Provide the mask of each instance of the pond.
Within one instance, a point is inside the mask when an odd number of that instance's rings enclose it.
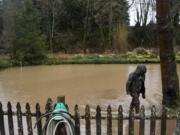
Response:
[[[130,96],[126,95],[125,86],[129,73],[135,69],[137,65],[131,65],[127,64],[125,65],[68,65],[46,66],[40,66],[17,68],[8,69],[0,71],[0,100],[3,104],[6,109],[5,104],[9,101],[11,101],[14,109],[18,101],[23,105],[22,109],[24,110],[24,105],[27,101],[32,105],[32,111],[38,101],[41,105],[42,111],[44,111],[44,108],[47,98],[50,97],[55,101],[57,96],[62,95],[66,95],[66,102],[69,106],[71,112],[75,104],[79,105],[81,113],[84,113],[84,109],[86,104],[88,104],[92,107],[91,111],[95,112],[96,105],[100,105],[104,111],[109,104],[111,105],[113,110],[116,111],[120,103],[123,107],[125,112],[127,112],[130,104],[131,100]],[[149,110],[152,105],[156,105],[160,111],[160,106],[162,98],[161,89],[161,78],[160,65],[156,64],[148,64],[145,84],[146,88],[146,98],[145,100],[141,98],[141,104],[145,105],[145,109]],[[180,65],[177,66],[179,77],[180,75]]]

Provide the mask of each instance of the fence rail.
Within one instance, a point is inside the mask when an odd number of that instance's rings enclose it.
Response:
[[[168,116],[165,107],[163,107],[161,116],[157,116],[156,113],[156,109],[154,105],[151,109],[151,115],[149,116],[145,116],[145,110],[144,106],[141,107],[139,115],[135,115],[133,110],[129,110],[129,116],[124,116],[123,114],[123,110],[122,106],[119,106],[117,115],[112,115],[112,111],[111,106],[107,106],[107,112],[106,116],[102,115],[101,111],[101,107],[98,105],[96,109],[96,114],[92,116],[90,112],[90,106],[86,105],[85,109],[85,113],[84,115],[80,115],[78,107],[78,105],[75,105],[74,109],[74,113],[75,129],[76,135],[80,135],[81,133],[81,127],[80,122],[82,119],[85,120],[85,133],[86,135],[90,135],[92,134],[91,129],[91,120],[95,120],[96,124],[96,135],[101,135],[102,133],[102,120],[106,120],[107,122],[107,126],[106,133],[107,135],[111,135],[113,134],[112,129],[112,121],[115,120],[117,121],[117,130],[118,128],[117,134],[119,135],[123,135],[123,126],[124,120],[128,120],[128,133],[129,135],[133,135],[135,134],[134,129],[134,122],[135,120],[139,120],[139,135],[145,135],[145,120],[149,120],[150,122],[150,135],[155,135],[156,127],[156,120],[160,120],[161,122],[161,135],[166,135],[167,130],[166,129],[167,124],[167,120],[171,120],[173,119],[177,121],[177,128],[180,128],[180,119],[180,115],[174,116]],[[4,111],[3,108],[1,101],[0,104],[0,135],[6,135],[8,129],[8,131],[9,135],[15,135],[14,128],[14,117],[18,118],[17,119],[17,134],[20,135],[24,135],[23,121],[23,117],[27,118],[26,119],[27,129],[27,134],[29,135],[33,135],[33,129],[32,118],[35,118],[37,122],[37,135],[42,135],[42,129],[43,131],[42,125],[43,125],[41,120],[40,119],[41,116],[47,113],[52,111],[53,107],[51,103],[52,102],[47,102],[45,109],[46,111],[43,113],[41,112],[39,104],[36,104],[35,112],[33,113],[32,114],[31,109],[29,103],[26,104],[26,111],[24,112],[21,111],[21,107],[20,103],[17,103],[16,107],[16,111],[12,111],[12,106],[10,102],[7,103],[7,111]],[[8,127],[5,128],[5,115],[7,118]]]

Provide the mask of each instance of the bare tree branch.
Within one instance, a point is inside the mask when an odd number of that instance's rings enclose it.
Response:
[[[132,7],[135,2],[135,0],[132,0],[132,1],[128,8],[129,9]]]

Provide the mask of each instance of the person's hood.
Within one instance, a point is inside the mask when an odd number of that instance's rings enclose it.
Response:
[[[147,70],[145,65],[141,64],[139,65],[138,65],[135,72],[138,74],[145,74]]]

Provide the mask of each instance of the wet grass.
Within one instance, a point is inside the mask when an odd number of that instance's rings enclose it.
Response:
[[[0,70],[3,69],[5,69],[13,66],[13,63],[10,59],[0,58]]]
[[[93,55],[85,56],[77,55],[70,57],[48,58],[39,65],[52,65],[69,64],[138,64],[142,63],[147,64],[152,64],[159,63],[160,61],[158,56],[150,55],[127,55],[117,54],[114,54],[110,55]],[[16,61],[12,60],[9,58],[0,57],[0,69],[3,69],[11,67],[16,67],[21,65]],[[180,56],[176,56],[177,63],[180,63]],[[30,66],[29,64],[28,66]]]
[[[45,64],[50,65],[67,64],[129,64],[146,63],[159,63],[159,58],[156,56],[145,55],[131,56],[125,55],[121,55],[115,54],[117,55],[105,56],[101,55],[91,56],[77,56],[70,58],[65,59],[57,58],[51,58],[47,60]]]

